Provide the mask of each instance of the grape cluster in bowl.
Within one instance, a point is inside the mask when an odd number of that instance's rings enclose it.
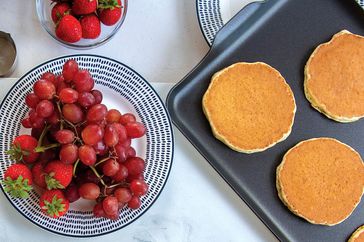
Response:
[[[135,150],[131,145],[131,139],[136,139],[145,135],[146,129],[142,123],[137,121],[133,113],[122,113],[115,109],[108,110],[102,102],[102,93],[94,88],[94,81],[88,70],[78,68],[76,60],[70,59],[64,64],[62,74],[57,76],[49,72],[44,73],[39,80],[34,83],[33,92],[28,94],[25,99],[25,103],[30,109],[28,115],[21,122],[25,128],[31,128],[31,135],[20,135],[13,140],[12,149],[7,152],[18,163],[9,167],[5,174],[3,184],[6,192],[15,197],[25,197],[33,184],[41,188],[42,194],[39,204],[44,213],[54,218],[62,216],[67,212],[70,202],[74,202],[80,198],[95,201],[93,211],[95,216],[113,219],[117,219],[119,215],[119,210],[125,206],[135,210],[141,206],[140,197],[148,193],[148,186],[144,180],[145,161],[137,155]]]

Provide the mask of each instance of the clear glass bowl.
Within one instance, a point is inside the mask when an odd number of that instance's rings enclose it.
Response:
[[[121,0],[122,6],[123,6],[121,19],[113,26],[106,26],[101,23],[101,33],[99,37],[95,39],[82,39],[76,43],[72,43],[66,42],[58,38],[55,33],[55,25],[52,20],[51,15],[51,10],[54,5],[51,0],[36,0],[36,8],[38,17],[43,29],[47,31],[51,37],[64,46],[75,49],[89,49],[94,48],[103,44],[110,40],[116,33],[119,30],[123,23],[127,12],[128,2],[127,0]]]

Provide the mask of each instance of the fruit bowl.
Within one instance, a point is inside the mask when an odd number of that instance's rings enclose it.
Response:
[[[127,11],[128,5],[128,0],[121,0],[122,12],[121,17],[116,24],[111,26],[107,26],[101,23],[101,33],[97,38],[93,39],[85,39],[83,38],[77,42],[73,43],[67,42],[57,37],[55,32],[56,24],[52,20],[51,12],[54,5],[51,0],[36,0],[36,9],[39,21],[40,21],[41,25],[46,32],[55,40],[64,46],[75,49],[89,49],[94,48],[103,44],[110,40],[118,31],[122,25],[125,19]]]
[[[35,224],[44,229],[58,234],[75,237],[84,237],[97,236],[115,231],[131,223],[140,217],[155,202],[162,190],[168,177],[172,163],[173,153],[173,133],[170,120],[162,101],[154,90],[146,80],[128,66],[108,58],[92,55],[74,55],[54,59],[39,65],[20,78],[7,94],[0,106],[0,131],[5,135],[0,136],[0,180],[4,180],[4,174],[8,167],[15,163],[5,151],[9,150],[15,137],[21,134],[30,134],[29,129],[23,128],[20,122],[27,114],[29,109],[25,104],[25,96],[33,90],[33,85],[44,72],[50,71],[57,75],[61,73],[63,65],[67,60],[72,59],[76,60],[80,68],[89,70],[95,82],[95,88],[101,91],[104,97],[102,103],[110,108],[119,110],[123,113],[134,113],[137,119],[145,125],[147,131],[146,135],[139,139],[132,140],[132,145],[135,149],[137,155],[145,160],[144,179],[149,186],[148,193],[141,198],[141,206],[137,209],[132,209],[125,206],[121,209],[117,219],[113,220],[93,216],[92,207],[96,202],[82,199],[70,204],[70,208],[65,215],[57,219],[50,218],[42,212],[39,203],[40,191],[35,189],[30,192],[30,196],[24,199],[14,198],[5,192],[5,196],[18,212]],[[4,191],[4,186],[1,182],[0,187]]]

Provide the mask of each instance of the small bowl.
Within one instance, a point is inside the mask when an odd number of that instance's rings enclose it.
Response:
[[[16,65],[17,53],[16,47],[14,42],[10,34],[0,31],[0,77],[2,77],[9,76],[14,70]]]
[[[51,37],[64,46],[75,49],[89,49],[94,48],[103,44],[110,40],[117,32],[119,30],[123,23],[127,12],[128,2],[127,0],[121,0],[122,8],[122,15],[120,20],[116,24],[112,26],[108,26],[101,24],[101,33],[99,37],[95,39],[82,39],[76,43],[72,43],[66,42],[58,38],[55,33],[55,25],[52,20],[51,15],[51,10],[54,5],[51,0],[36,0],[36,8],[38,17],[43,29],[47,31]]]

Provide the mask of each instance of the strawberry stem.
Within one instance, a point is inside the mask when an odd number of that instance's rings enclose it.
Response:
[[[55,144],[45,145],[47,146],[36,147],[34,150],[34,151],[39,153],[40,152],[44,152],[49,149],[55,148],[60,146],[60,144],[58,143],[53,143]]]

